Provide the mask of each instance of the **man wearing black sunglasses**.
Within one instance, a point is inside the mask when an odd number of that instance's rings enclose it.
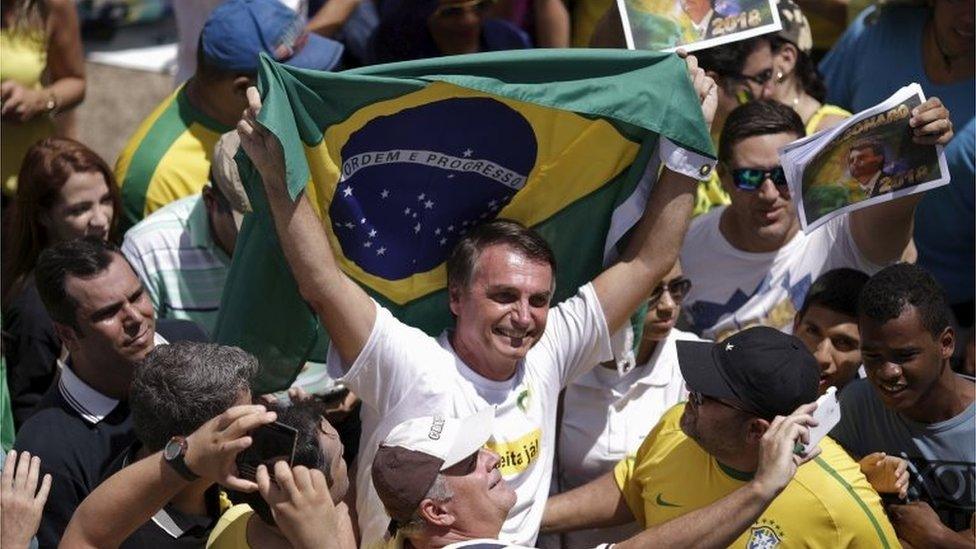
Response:
[[[578,527],[605,526],[635,519],[648,533],[672,520],[712,508],[763,475],[765,453],[761,449],[783,415],[817,398],[819,373],[816,362],[798,339],[770,328],[756,327],[738,333],[722,343],[677,342],[679,367],[692,392],[689,402],[670,409],[647,437],[634,458],[621,460],[612,472],[576,490],[550,499],[543,525]],[[781,544],[801,546],[888,547],[897,546],[895,532],[886,518],[878,496],[848,454],[830,438],[819,441],[819,456],[798,467],[795,477],[749,519],[736,538],[723,540],[723,547],[775,547]],[[742,519],[735,511],[704,517],[698,522],[717,531],[729,530],[730,521]],[[694,546],[714,546],[714,538],[703,535]]]
[[[714,209],[693,221],[682,248],[681,261],[687,276],[696,282],[684,303],[694,331],[705,338],[719,340],[749,325],[760,324],[788,331],[811,283],[825,271],[846,266],[869,274],[900,258],[911,237],[913,212],[922,195],[916,194],[834,218],[823,227],[809,234],[801,233],[796,208],[779,161],[778,149],[805,135],[804,124],[794,109],[773,101],[763,100],[748,103],[731,112],[721,133],[718,170],[725,190],[731,195],[731,205]],[[917,144],[946,143],[952,136],[947,111],[937,98],[932,98],[913,110],[911,122]]]

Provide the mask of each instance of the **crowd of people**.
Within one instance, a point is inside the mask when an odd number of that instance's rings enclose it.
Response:
[[[944,0],[827,9],[813,0],[776,1],[783,29],[680,55],[715,144],[717,161],[663,138],[658,145],[661,164],[641,216],[616,260],[564,301],[554,304],[556,258],[544,236],[516,221],[492,218],[468,230],[450,253],[444,269],[452,327],[434,338],[398,319],[345,272],[308,195],[289,192],[282,143],[258,121],[263,104],[257,89],[260,53],[297,68],[331,72],[378,63],[536,47],[623,47],[617,3],[600,0],[244,0],[172,1],[181,39],[176,88],[136,129],[117,159],[102,159],[77,138],[71,111],[85,100],[83,49],[73,0],[2,0],[0,98],[3,215],[0,440],[6,453],[0,476],[0,545],[7,547],[583,548],[676,547],[972,547],[976,539],[976,352],[973,335],[976,258],[976,28],[972,1]],[[783,146],[839,123],[916,81],[930,98],[910,112],[910,139],[945,151],[949,184],[851,211],[805,233],[778,155]],[[237,162],[247,156],[285,259],[301,294],[328,334],[327,394],[297,384],[283,393],[257,394],[253,385],[263,366],[249,352],[212,341],[243,218],[253,211]],[[863,143],[849,150],[846,175],[865,197],[876,196],[885,152]],[[816,400],[837,394],[841,418],[824,439],[808,444],[821,421]]]

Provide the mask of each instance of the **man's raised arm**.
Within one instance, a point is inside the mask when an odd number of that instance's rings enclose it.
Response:
[[[124,468],[107,479],[88,495],[72,516],[59,545],[63,549],[117,547],[170,500],[191,483],[167,464],[161,450]],[[257,426],[269,423],[276,419],[276,414],[259,405],[243,405],[232,408],[207,422],[187,437],[186,467],[202,478],[192,482],[209,483],[219,482],[228,488],[247,492],[257,490],[257,484],[237,477],[235,456],[252,443],[248,433]]]
[[[312,307],[325,327],[345,367],[352,365],[367,342],[376,318],[376,309],[368,294],[342,272],[337,264],[323,227],[304,193],[295,202],[289,197],[285,177],[284,157],[279,139],[255,120],[262,104],[257,88],[251,87],[247,91],[249,105],[238,125],[241,143],[262,179],[281,247],[297,283],[300,294]]]
[[[850,213],[850,225],[853,238],[862,255],[874,264],[883,265],[899,259],[912,237],[915,208],[924,195],[914,194]],[[932,97],[914,109],[910,121],[914,141],[919,144],[931,145],[935,144],[944,145],[954,136],[948,110],[937,97]]]
[[[593,284],[604,313],[610,333],[615,332],[625,324],[633,313],[650,294],[675,263],[690,222],[698,179],[672,171],[666,164],[652,190],[642,217],[632,235],[627,247],[619,261],[594,279]],[[714,115],[717,99],[715,83],[698,67],[696,57],[688,55],[686,59],[690,77],[701,102],[704,117],[709,126]],[[662,138],[659,148],[671,144]]]

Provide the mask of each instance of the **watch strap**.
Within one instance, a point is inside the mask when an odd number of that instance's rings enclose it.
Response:
[[[167,443],[167,447],[174,445],[179,445],[179,452],[171,456],[171,452],[164,452],[164,459],[178,474],[186,480],[191,481],[199,479],[199,475],[192,472],[186,464],[185,460],[185,456],[188,446],[185,438],[175,436]]]

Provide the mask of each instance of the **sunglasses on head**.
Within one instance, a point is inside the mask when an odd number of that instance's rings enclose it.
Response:
[[[462,2],[440,5],[434,12],[435,17],[453,18],[461,16],[470,11],[473,11],[478,14],[484,14],[491,8],[495,0],[470,0]]]
[[[732,169],[731,174],[733,182],[738,189],[748,191],[754,191],[760,188],[765,180],[768,178],[777,186],[787,186],[788,183],[782,166],[777,166],[770,170],[751,168]]]

